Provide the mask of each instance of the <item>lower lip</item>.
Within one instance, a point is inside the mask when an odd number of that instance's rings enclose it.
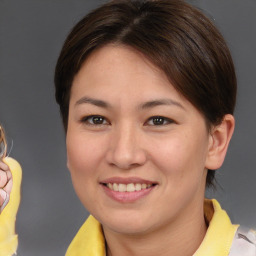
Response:
[[[116,201],[123,203],[129,203],[134,202],[148,195],[155,187],[156,186],[153,186],[149,188],[138,191],[130,192],[122,192],[114,191],[110,189],[104,185],[102,185],[103,189],[108,196]]]

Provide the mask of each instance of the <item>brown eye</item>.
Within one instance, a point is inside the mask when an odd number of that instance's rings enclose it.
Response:
[[[156,116],[149,118],[147,122],[148,125],[155,126],[167,125],[174,122],[174,121],[168,118],[160,116]]]
[[[85,123],[92,125],[103,125],[108,124],[108,123],[104,117],[102,116],[94,115],[90,115],[92,116],[88,116],[82,119],[82,122]]]
[[[163,125],[165,121],[165,119],[161,117],[156,117],[152,119],[153,124],[156,125]]]

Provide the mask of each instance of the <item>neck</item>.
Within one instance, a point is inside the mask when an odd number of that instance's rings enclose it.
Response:
[[[186,216],[179,215],[175,220],[170,223],[168,223],[163,227],[159,227],[157,230],[146,232],[142,234],[123,234],[117,233],[104,227],[103,228],[107,246],[107,256],[126,256],[130,255],[137,256],[145,255],[149,256],[154,255],[168,256],[172,255],[179,256],[189,256],[193,255],[201,243],[205,235],[207,229],[204,218],[203,205],[197,211],[190,209],[193,211],[186,211]]]

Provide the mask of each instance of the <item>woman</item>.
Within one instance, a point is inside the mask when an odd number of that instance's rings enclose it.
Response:
[[[93,214],[82,227],[68,249],[67,255],[236,255],[254,255],[253,233],[242,233],[237,226],[232,225],[228,217],[215,200],[204,200],[204,186],[213,184],[214,170],[221,166],[234,128],[233,114],[236,92],[236,80],[232,60],[224,40],[208,19],[195,9],[180,1],[113,1],[91,13],[74,28],[63,47],[56,69],[56,97],[60,107],[67,136],[68,164],[76,191],[84,206]],[[246,246],[241,253],[236,247],[240,242]]]
[[[67,163],[77,195],[91,215],[81,228],[69,247],[66,255],[173,255],[177,256],[204,255],[256,255],[255,244],[255,234],[250,231],[244,231],[237,225],[232,225],[226,213],[215,200],[204,200],[205,187],[214,185],[214,173],[223,163],[235,125],[233,114],[236,97],[236,77],[230,52],[221,34],[203,14],[191,6],[180,0],[138,1],[121,0],[108,3],[91,12],[76,25],[66,39],[57,63],[55,76],[56,98],[59,105],[66,133]]]
[[[18,243],[18,237],[15,233],[15,222],[20,200],[21,169],[19,163],[15,160],[6,156],[7,149],[7,145],[3,128],[0,125],[0,256],[10,256],[16,254]]]

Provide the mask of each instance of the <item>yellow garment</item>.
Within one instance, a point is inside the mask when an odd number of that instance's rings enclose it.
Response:
[[[16,253],[17,248],[18,244],[18,237],[15,233],[15,225],[16,217],[20,201],[20,188],[22,176],[22,171],[20,166],[18,162],[11,158],[7,157],[2,160],[8,165],[10,169],[12,174],[13,182],[12,190],[10,196],[10,200],[0,215],[0,256],[10,256]]]
[[[212,200],[205,200],[205,215],[209,225],[206,235],[203,241],[198,249],[193,256],[228,256],[238,225],[232,225],[232,224],[226,212],[222,210],[218,202],[214,199]],[[71,243],[67,251],[66,256],[105,256],[105,242],[100,223],[92,216],[89,217],[80,229],[75,237]]]
[[[93,216],[89,216],[85,223],[84,223],[75,237],[71,243],[67,251],[66,256],[105,256],[105,241],[102,230],[101,225]]]
[[[209,224],[205,237],[200,246],[193,256],[228,256],[230,251],[233,240],[238,227],[238,225],[232,225],[232,224],[226,212],[222,209],[217,201],[215,199],[211,200],[205,200],[204,208],[205,216]]]

